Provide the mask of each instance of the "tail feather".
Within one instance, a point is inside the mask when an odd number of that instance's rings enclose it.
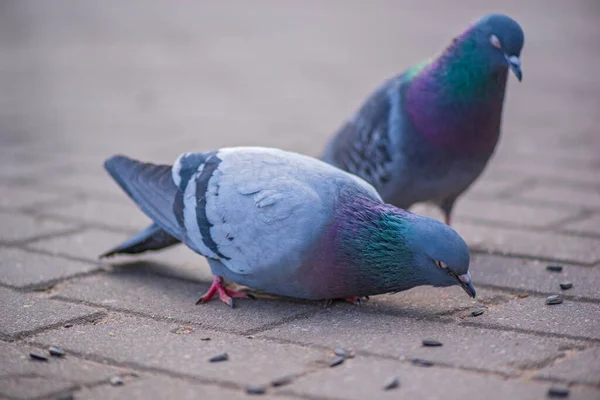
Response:
[[[175,239],[181,241],[184,236],[184,230],[178,221],[174,209],[175,199],[178,189],[172,178],[171,166],[165,165],[158,165],[140,162],[121,155],[116,155],[105,161],[104,166],[113,178],[146,215],[161,229]],[[134,239],[145,241],[142,232],[129,240],[118,248],[128,243],[134,244]],[[143,232],[149,231],[150,227]]]
[[[179,240],[171,236],[159,227],[157,224],[153,223],[150,226],[134,235],[123,243],[104,253],[99,256],[101,258],[110,257],[119,254],[135,254],[142,253],[146,251],[154,251],[164,249],[179,243]]]

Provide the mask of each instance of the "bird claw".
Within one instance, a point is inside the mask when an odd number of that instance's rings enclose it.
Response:
[[[344,299],[346,301],[350,303],[359,307],[360,307],[363,301],[363,299],[359,296],[351,296],[353,297],[348,297]],[[368,296],[365,296],[365,301],[369,299]]]
[[[196,305],[205,303],[211,300],[215,293],[218,293],[219,298],[222,302],[226,304],[231,308],[235,307],[234,306],[233,298],[250,298],[249,294],[242,292],[237,292],[227,288],[223,287],[223,278],[219,276],[215,276],[212,284],[208,291],[196,302]]]

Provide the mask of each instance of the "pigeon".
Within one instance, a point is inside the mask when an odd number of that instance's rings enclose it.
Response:
[[[158,228],[207,259],[214,277],[211,287],[197,302],[206,303],[217,293],[220,300],[233,307],[233,298],[249,297],[245,292],[232,290],[224,285],[224,279],[269,294],[311,300],[344,299],[356,303],[364,296],[400,291],[421,285],[443,286],[459,285],[473,298],[476,293],[469,274],[469,249],[459,234],[441,221],[412,213],[384,203],[375,188],[360,178],[312,157],[277,149],[257,147],[232,147],[210,152],[181,154],[172,166],[145,163],[120,155],[109,158],[104,165],[111,176]]]
[[[491,14],[481,18],[461,34],[438,56],[428,61],[420,63],[386,82],[378,88],[330,140],[321,158],[329,163],[363,178],[374,186],[385,201],[403,209],[409,209],[414,203],[429,202],[441,208],[447,224],[451,224],[451,213],[456,200],[481,174],[493,153],[499,138],[508,70],[512,71],[520,82],[522,78],[520,55],[524,42],[524,32],[516,21],[505,15]]]

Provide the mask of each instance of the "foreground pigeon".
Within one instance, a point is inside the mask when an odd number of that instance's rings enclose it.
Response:
[[[492,14],[481,18],[460,35],[437,57],[427,62],[419,64],[385,83],[371,95],[358,111],[350,118],[329,143],[323,155],[323,160],[363,178],[374,186],[385,201],[406,210],[415,203],[428,201],[438,205],[444,213],[447,225],[451,223],[451,214],[455,201],[475,180],[483,171],[498,142],[508,69],[512,70],[520,82],[522,78],[520,55],[524,40],[524,33],[517,22],[505,15]]]
[[[463,239],[450,227],[434,219],[414,214],[383,203],[375,189],[363,180],[314,158],[275,149],[240,147],[204,153],[186,153],[180,156],[172,166],[143,163],[123,156],[115,156],[105,161],[105,168],[134,201],[161,230],[207,258],[214,277],[212,287],[200,298],[199,303],[207,302],[216,292],[222,301],[231,306],[235,297],[246,297],[246,293],[233,291],[223,286],[223,278],[267,293],[305,299],[325,299],[344,298],[355,303],[359,297],[404,290],[421,285],[447,286],[460,284],[470,296],[476,297],[469,275],[469,251]]]

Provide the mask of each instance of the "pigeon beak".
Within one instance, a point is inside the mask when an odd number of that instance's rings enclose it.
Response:
[[[469,271],[465,274],[456,276],[458,281],[460,285],[470,297],[475,298],[476,296],[476,291],[474,287],[471,282],[471,277]]]
[[[509,56],[505,55],[505,57],[508,63],[510,68],[520,82],[522,80],[522,76],[521,63],[520,58],[516,56]]]

